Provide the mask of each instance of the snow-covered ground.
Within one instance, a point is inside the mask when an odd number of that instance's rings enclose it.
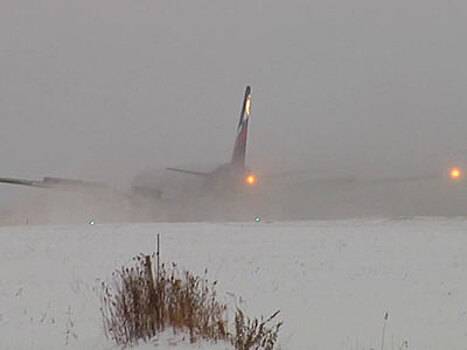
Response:
[[[175,261],[182,267],[201,273],[207,268],[210,279],[219,280],[219,296],[232,306],[240,305],[251,315],[269,314],[280,308],[285,325],[280,334],[281,347],[285,350],[318,349],[380,349],[385,312],[389,313],[385,331],[385,349],[399,349],[404,341],[410,349],[467,349],[467,219],[413,218],[409,219],[387,219],[280,223],[190,224],[129,224],[107,225],[0,227],[0,349],[117,349],[103,334],[98,293],[100,280],[109,278],[114,269],[129,262],[134,255],[154,251],[156,233],[162,234],[162,257],[164,261]],[[157,348],[192,349],[187,343],[177,347],[170,346],[167,339],[160,339]],[[204,345],[200,348],[225,349],[225,345]],[[154,348],[153,343],[139,346],[142,350]]]

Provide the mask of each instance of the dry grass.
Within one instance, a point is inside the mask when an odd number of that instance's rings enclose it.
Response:
[[[217,282],[210,283],[207,278],[207,270],[202,278],[188,271],[179,271],[175,264],[164,265],[154,270],[154,257],[140,255],[134,259],[135,267],[123,267],[113,273],[113,280],[111,285],[103,283],[102,305],[101,309],[106,336],[119,345],[131,345],[141,341],[147,341],[166,329],[172,329],[174,333],[187,333],[192,343],[200,339],[230,342],[237,350],[274,350],[281,322],[271,326],[267,326],[280,313],[277,312],[267,319],[249,319],[240,309],[236,310],[234,329],[230,333],[227,315],[227,306],[217,301],[215,287]]]
[[[235,331],[234,335],[231,339],[232,345],[238,350],[262,349],[267,350],[273,350],[278,338],[278,332],[283,322],[279,322],[271,326],[268,325],[279,315],[279,310],[265,320],[262,316],[260,319],[256,318],[252,320],[246,316],[244,314],[240,309],[237,309],[235,320]]]

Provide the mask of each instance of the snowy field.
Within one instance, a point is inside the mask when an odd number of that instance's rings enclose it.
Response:
[[[219,281],[219,297],[232,306],[239,305],[251,315],[269,314],[278,309],[285,324],[279,336],[282,350],[323,349],[380,349],[385,312],[389,313],[385,331],[385,349],[467,349],[467,219],[414,218],[281,223],[213,224],[142,224],[6,227],[0,228],[0,349],[118,349],[103,334],[98,293],[100,280],[109,278],[114,269],[129,262],[135,254],[153,252],[156,232],[162,234],[162,261],[176,261],[180,266],[201,274],[207,268],[210,279]],[[152,344],[140,345],[138,349],[166,348],[189,349],[227,349],[223,344],[192,347],[187,344],[171,345],[168,336]]]

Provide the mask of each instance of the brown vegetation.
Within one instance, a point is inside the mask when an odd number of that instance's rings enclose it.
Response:
[[[133,259],[136,263],[134,267],[124,267],[114,272],[112,285],[102,284],[103,291],[101,308],[106,336],[120,345],[129,345],[148,340],[167,329],[172,329],[174,333],[187,333],[191,343],[201,339],[212,341],[228,341],[238,350],[273,350],[276,343],[279,329],[282,323],[278,323],[272,326],[267,325],[280,313],[277,312],[267,319],[256,319],[250,320],[240,309],[236,310],[234,329],[230,333],[228,320],[226,316],[227,306],[217,301],[215,287],[217,282],[210,283],[207,278],[207,270],[202,278],[188,271],[180,272],[175,264],[157,266],[154,270],[153,257],[141,255]]]

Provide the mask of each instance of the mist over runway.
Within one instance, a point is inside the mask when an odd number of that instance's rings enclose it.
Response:
[[[46,176],[104,182],[125,193],[147,169],[160,169],[150,177],[164,194],[156,202],[144,198],[135,202],[123,196],[97,198],[81,194],[42,192],[0,185],[0,223],[51,222],[82,222],[92,217],[105,221],[145,220],[156,221],[250,220],[257,216],[275,220],[377,216],[466,216],[466,182],[451,184],[444,175],[453,165],[467,170],[467,65],[467,43],[464,39],[467,7],[464,1],[402,0],[380,3],[370,0],[358,0],[346,3],[325,0],[307,1],[258,0],[177,2],[171,1],[82,0],[78,3],[47,0],[37,4],[6,0],[0,3],[0,141],[0,177],[39,179]],[[258,194],[227,198],[205,195],[197,181],[163,173],[165,167],[212,164],[211,170],[231,157],[241,98],[245,84],[253,87],[253,101],[246,164],[260,175]],[[304,173],[271,181],[263,173]],[[378,179],[416,177],[421,181],[385,182]]]
[[[450,183],[447,179],[424,180],[408,182],[381,183],[355,179],[328,181],[301,178],[300,182],[290,182],[290,179],[278,179],[260,184],[252,191],[240,193],[227,193],[205,192],[200,179],[178,175],[174,177],[152,177],[154,183],[166,189],[161,198],[133,196],[105,195],[28,189],[19,191],[21,195],[10,202],[8,207],[0,211],[0,225],[86,223],[93,221],[98,223],[113,222],[191,222],[254,221],[257,217],[264,221],[290,221],[294,220],[366,218],[383,217],[389,218],[423,216],[439,216],[454,217],[467,215],[466,205],[467,191],[464,185]]]

